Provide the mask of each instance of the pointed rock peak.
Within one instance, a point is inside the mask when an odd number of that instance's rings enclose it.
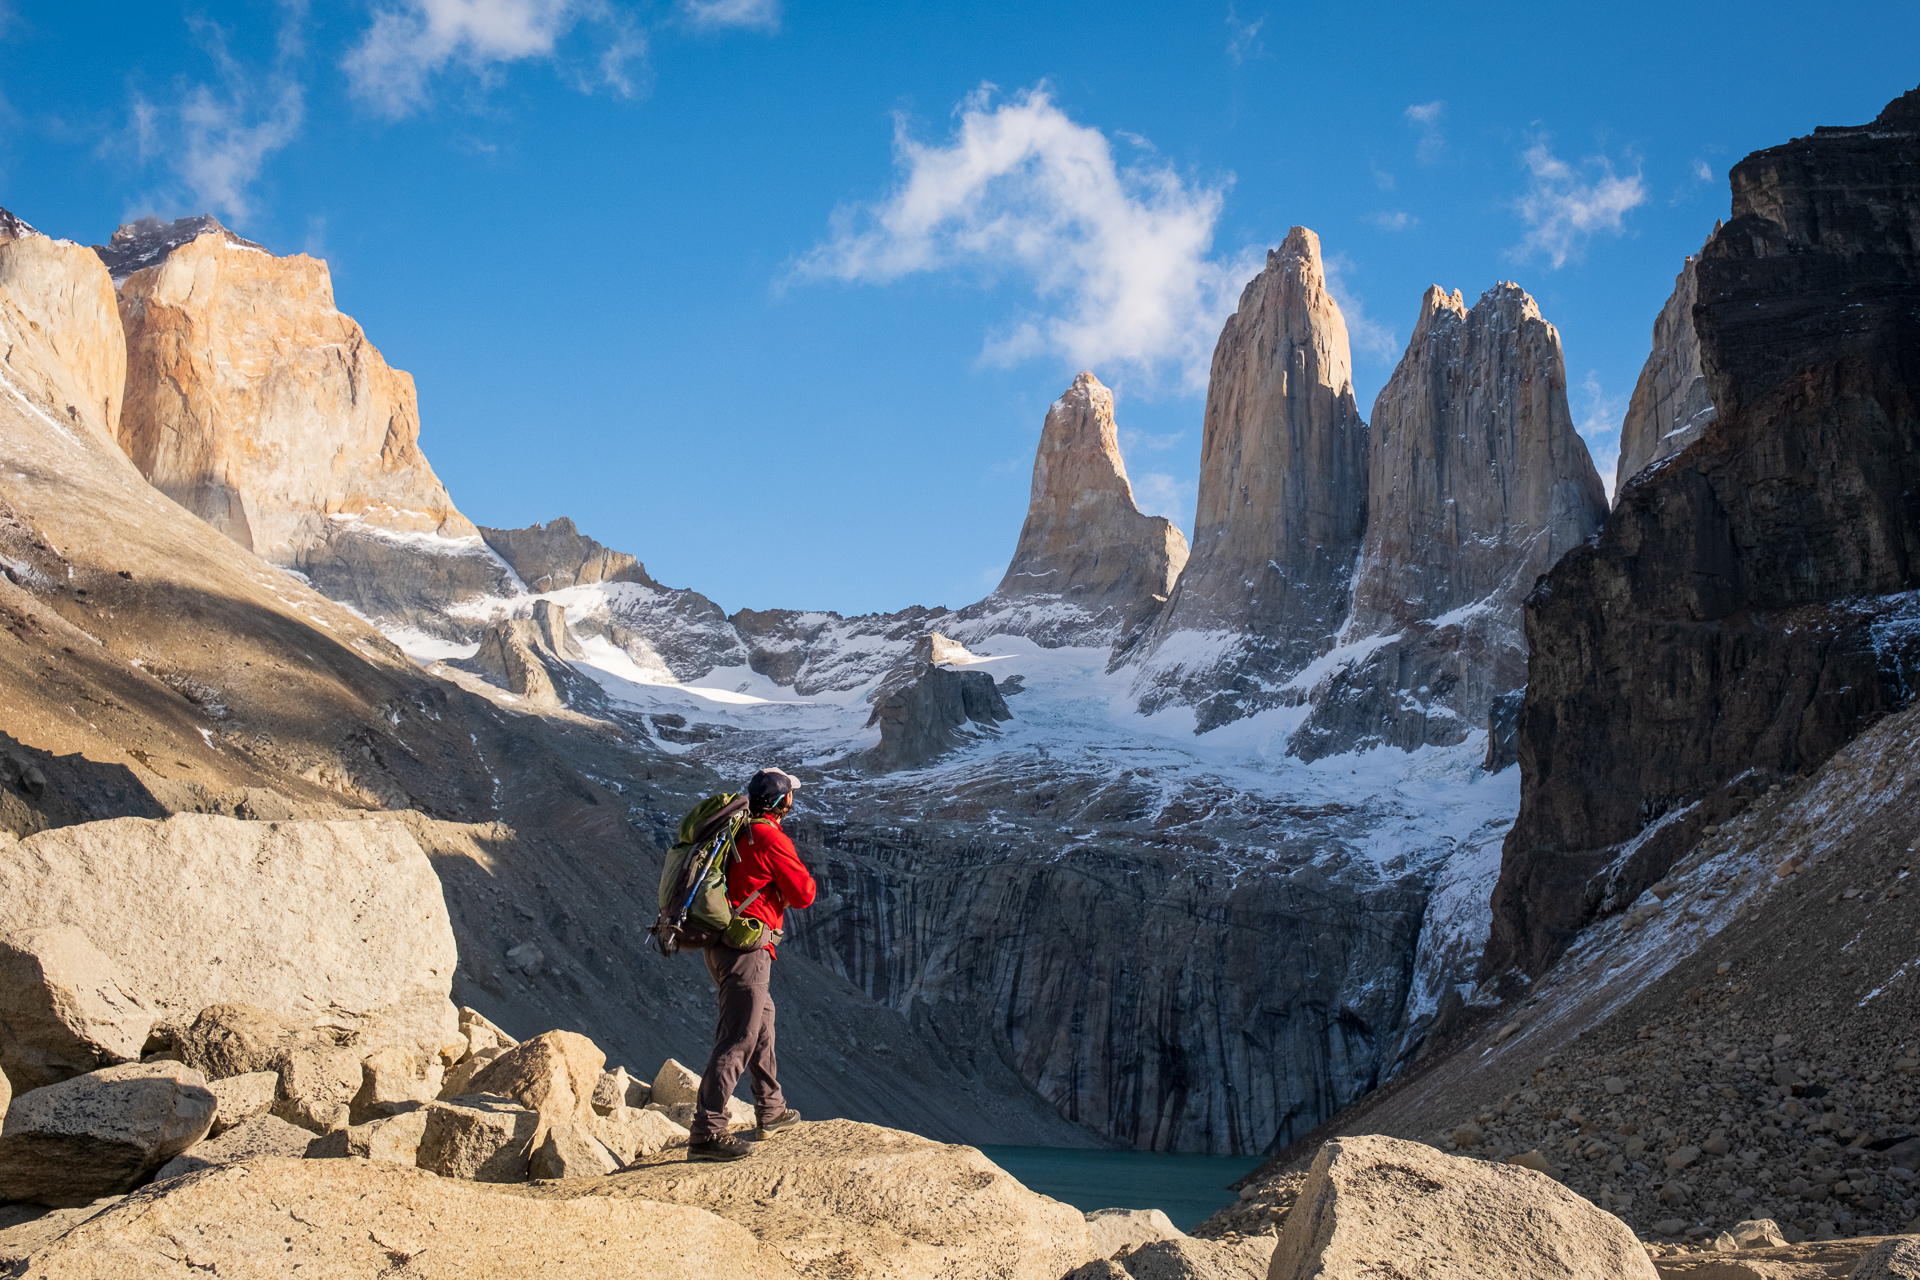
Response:
[[[1420,314],[1416,326],[1416,333],[1428,327],[1440,313],[1444,312],[1456,319],[1464,319],[1467,311],[1462,292],[1457,289],[1450,293],[1441,286],[1435,284],[1428,287],[1422,299]]]
[[[1295,259],[1310,263],[1314,275],[1324,275],[1320,243],[1317,234],[1305,226],[1293,226],[1278,249],[1269,251],[1268,260],[1270,265],[1277,260]]]
[[[107,246],[92,246],[106,266],[116,284],[135,272],[158,264],[176,249],[205,235],[215,235],[234,245],[265,252],[264,247],[232,232],[211,215],[197,215],[168,222],[152,215],[118,227]]]
[[[998,591],[1002,596],[1040,594],[1084,597],[1104,608],[1115,591],[1127,596],[1164,596],[1186,560],[1185,536],[1165,518],[1147,516],[1137,507],[1119,448],[1112,393],[1092,372],[1083,371],[1049,408],[1035,460],[1028,513],[1013,559]]]
[[[4,208],[0,208],[0,242],[41,234],[28,223]]]

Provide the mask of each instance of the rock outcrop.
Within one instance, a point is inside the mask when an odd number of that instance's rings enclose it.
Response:
[[[121,424],[127,357],[110,278],[90,252],[80,246],[43,235],[0,209],[0,368],[16,393],[40,404],[60,433],[83,432],[100,439],[113,440]]]
[[[543,598],[533,602],[530,618],[514,617],[491,623],[481,635],[475,655],[451,664],[475,673],[540,707],[556,707],[592,697],[592,681],[575,673],[567,660],[585,655],[568,627],[566,608]]]
[[[1429,287],[1405,355],[1375,402],[1370,429],[1370,472],[1365,540],[1343,643],[1355,652],[1310,692],[1313,711],[1291,740],[1289,751],[1308,759],[1384,745],[1407,749],[1456,743],[1486,725],[1496,699],[1525,685],[1527,656],[1521,604],[1539,576],[1599,528],[1606,512],[1605,491],[1569,412],[1560,336],[1521,287],[1502,281],[1467,309],[1460,294]]]
[[[1354,401],[1347,328],[1326,283],[1317,235],[1296,226],[1245,290],[1215,349],[1205,412],[1198,504],[1192,553],[1164,611],[1135,651],[1142,666],[1135,686],[1143,713],[1174,705],[1193,705],[1199,732],[1283,702],[1286,682],[1333,646],[1348,617],[1353,571],[1362,545],[1368,506],[1368,432]]]
[[[442,625],[446,606],[490,594],[508,594],[506,570],[455,506],[420,450],[417,399],[411,376],[389,367],[356,322],[336,309],[327,264],[302,254],[279,258],[207,221],[197,235],[180,241],[178,224],[149,244],[136,233],[122,265],[156,258],[121,281],[118,310],[126,333],[126,406],[118,426],[119,443],[153,485],[262,559],[306,574],[330,595],[394,625]]]
[[[1907,703],[1920,677],[1920,450],[1920,89],[1891,104],[1871,126],[1828,129],[1749,156],[1732,169],[1732,218],[1708,243],[1693,270],[1700,300],[1693,311],[1714,419],[1683,455],[1627,484],[1599,540],[1564,557],[1528,603],[1529,683],[1518,726],[1523,804],[1504,851],[1487,963],[1539,973],[1593,915],[1630,905],[1698,836],[1775,783],[1810,771],[1876,718]]]
[[[481,537],[507,562],[530,592],[545,593],[580,585],[629,581],[658,588],[637,558],[627,553],[615,551],[580,533],[572,520],[562,516],[546,524],[517,529],[480,528]]]
[[[1013,718],[992,675],[984,671],[955,670],[948,662],[971,662],[972,654],[936,632],[921,638],[904,670],[894,674],[876,691],[867,727],[879,726],[881,738],[877,745],[862,754],[861,762],[876,773],[919,767],[985,734],[997,733],[997,725]]]
[[[1621,427],[1620,448],[1614,491],[1617,498],[1635,476],[1652,463],[1675,454],[1698,439],[1717,413],[1709,395],[1693,313],[1698,297],[1696,272],[1699,256],[1689,256],[1675,280],[1675,289],[1654,322],[1650,354],[1638,378]]]
[[[38,1280],[123,1280],[179,1273],[184,1251],[195,1269],[235,1275],[260,1274],[265,1258],[288,1274],[312,1273],[349,1280],[371,1280],[404,1272],[440,1280],[481,1274],[499,1280],[549,1280],[558,1266],[608,1280],[793,1280],[794,1268],[747,1230],[699,1207],[600,1197],[536,1199],[383,1162],[259,1159],[200,1172],[153,1186],[68,1231],[30,1256],[28,1273]]]
[[[803,1124],[756,1148],[753,1157],[727,1164],[688,1164],[683,1158],[651,1162],[592,1187],[596,1201],[652,1201],[708,1208],[749,1229],[805,1274],[833,1274],[853,1280],[919,1276],[978,1277],[982,1280],[1055,1280],[1091,1257],[1088,1230],[1081,1211],[1028,1190],[974,1149],[931,1142],[917,1136],[844,1120]],[[573,1184],[561,1183],[536,1188],[533,1198],[579,1195]]]
[[[1111,392],[1090,372],[1082,372],[1047,412],[1036,454],[1028,510],[1011,563],[994,594],[962,614],[990,615],[995,633],[1024,635],[1047,647],[1070,644],[1116,645],[1124,653],[1164,604],[1189,556],[1185,535],[1168,519],[1139,512],[1120,452]]]
[[[1306,1280],[1322,1276],[1413,1275],[1440,1280],[1476,1280],[1495,1275],[1525,1276],[1533,1280],[1587,1280],[1591,1277],[1656,1280],[1658,1274],[1631,1230],[1617,1218],[1541,1174],[1517,1167],[1452,1158],[1427,1146],[1385,1137],[1338,1138],[1322,1146],[1283,1230],[1271,1263],[1270,1280]]]
[[[183,1031],[210,1005],[232,1000],[281,1012],[307,1026],[330,1026],[359,1032],[369,1044],[415,1044],[430,1052],[459,1037],[456,1010],[447,998],[457,956],[438,877],[406,827],[391,821],[262,823],[186,813],[163,821],[117,819],[45,832],[0,850],[0,899],[20,924],[70,927],[114,960],[119,988],[144,1003],[153,1021]]]

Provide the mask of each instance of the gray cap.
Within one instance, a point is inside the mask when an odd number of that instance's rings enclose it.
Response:
[[[749,799],[756,807],[773,808],[782,799],[802,786],[798,779],[778,768],[765,768],[756,773],[748,783],[747,792]]]

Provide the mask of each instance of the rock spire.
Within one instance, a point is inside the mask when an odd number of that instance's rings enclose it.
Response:
[[[1692,312],[1698,299],[1696,272],[1699,256],[1688,256],[1675,282],[1675,289],[1654,322],[1650,354],[1636,383],[1621,429],[1619,457],[1614,490],[1617,498],[1628,482],[1649,464],[1677,453],[1698,438],[1717,413],[1708,394]]]
[[[1135,686],[1145,713],[1179,703],[1196,707],[1196,730],[1204,731],[1284,700],[1283,684],[1331,647],[1344,624],[1367,514],[1367,430],[1354,401],[1347,327],[1326,283],[1318,237],[1296,226],[1245,289],[1216,346],[1209,378],[1193,553],[1166,608],[1139,649],[1142,670]]]
[[[1560,338],[1529,295],[1516,284],[1501,281],[1468,309],[1460,293],[1429,287],[1407,351],[1375,402],[1371,424],[1366,534],[1344,641],[1362,655],[1338,668],[1312,695],[1315,709],[1291,746],[1306,758],[1380,745],[1454,744],[1485,724],[1495,698],[1525,685],[1527,652],[1520,607],[1539,576],[1599,528],[1606,512],[1605,491],[1569,411]]]
[[[969,612],[994,617],[997,630],[1022,633],[1044,645],[1127,643],[1165,602],[1189,556],[1185,536],[1170,520],[1139,511],[1119,448],[1112,393],[1092,372],[1082,372],[1048,410],[1035,458],[1028,511],[1012,560],[995,594]]]

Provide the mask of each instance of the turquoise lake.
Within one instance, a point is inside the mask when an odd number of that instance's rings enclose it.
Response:
[[[1181,1230],[1189,1230],[1237,1197],[1228,1185],[1264,1163],[1262,1157],[1231,1157],[1127,1151],[994,1145],[980,1148],[990,1159],[1029,1188],[1086,1211],[1109,1207],[1161,1209]]]

